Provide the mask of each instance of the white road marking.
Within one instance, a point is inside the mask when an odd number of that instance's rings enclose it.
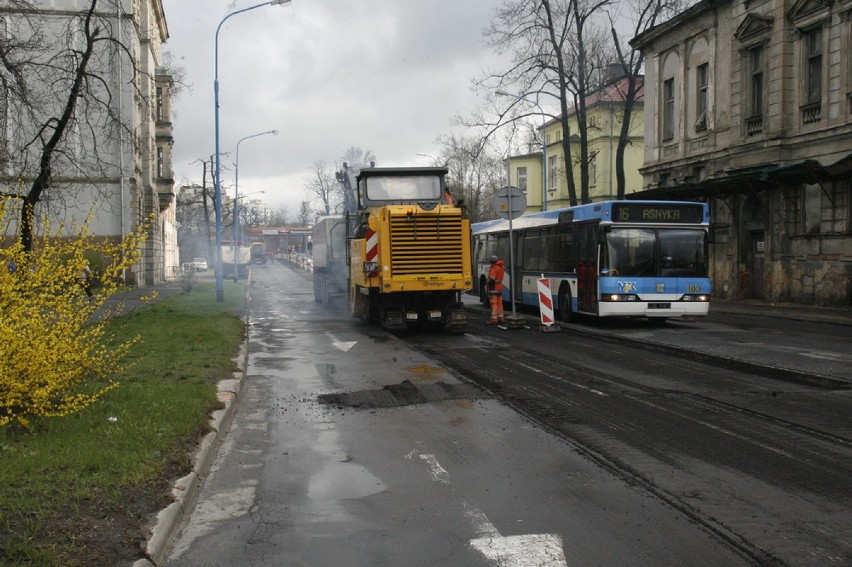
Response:
[[[524,567],[532,565],[539,567],[567,567],[567,562],[564,555],[562,538],[557,534],[534,534],[503,537],[482,511],[474,504],[465,498],[462,502],[464,514],[470,521],[477,537],[470,541],[470,546],[479,552],[495,567]],[[419,454],[420,458],[428,463],[433,481],[450,484],[449,474],[440,464],[434,454]],[[414,450],[405,456],[410,459],[418,452]]]
[[[340,341],[336,336],[329,332],[324,333],[328,336],[331,341],[332,346],[333,346],[339,350],[346,352],[352,348],[358,341]]]
[[[449,484],[449,474],[438,462],[434,455],[428,454],[421,454],[419,457],[428,463],[430,468],[430,473],[433,479],[434,480],[445,484]]]
[[[798,354],[801,356],[812,358],[820,360],[826,360],[842,362],[852,360],[852,357],[847,356],[840,353],[822,352],[799,352]]]

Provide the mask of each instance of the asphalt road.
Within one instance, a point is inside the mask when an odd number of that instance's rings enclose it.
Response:
[[[527,330],[505,331],[484,325],[485,311],[470,305],[470,331],[461,337],[418,332],[399,338],[314,303],[310,273],[277,264],[256,269],[252,285],[248,366],[232,428],[212,466],[196,505],[164,565],[400,566],[771,565],[852,565],[852,430],[849,389],[843,387],[849,335],[848,329],[794,326],[789,337],[777,322],[763,329],[751,319],[727,323],[718,318],[654,328],[641,324],[571,326],[560,333],[541,333],[529,317]],[[771,350],[769,373],[752,372],[762,361],[725,365],[742,353],[762,357]],[[674,350],[678,342],[707,356],[688,358]],[[814,333],[822,355],[803,356]]]

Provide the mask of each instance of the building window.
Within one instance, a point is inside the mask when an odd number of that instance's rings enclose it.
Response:
[[[805,34],[805,43],[807,52],[806,78],[807,94],[806,103],[815,103],[820,102],[821,98],[822,74],[822,30],[818,28]]]
[[[527,167],[517,167],[517,186],[522,192],[527,193]]]
[[[156,121],[163,121],[163,91],[162,87],[157,87],[156,92]]]
[[[558,161],[557,156],[548,156],[549,173],[548,186],[548,190],[552,191],[556,189],[558,184]]]
[[[822,83],[823,67],[822,28],[816,28],[803,33],[804,65],[803,74],[804,100],[805,104],[801,108],[803,125],[820,121],[821,116]]]
[[[663,87],[663,96],[662,129],[663,141],[673,140],[674,136],[674,104],[675,100],[674,87],[674,78],[664,80]]]
[[[596,155],[590,158],[588,170],[589,180],[589,187],[595,187],[596,185],[597,171],[596,162]]]
[[[696,131],[705,131],[707,127],[708,97],[709,77],[709,63],[700,64],[696,69],[696,96],[697,94],[696,107],[697,117],[695,125]]]
[[[156,174],[156,178],[161,179],[164,177],[164,150],[162,146],[158,146],[157,149]]]
[[[764,59],[763,46],[752,48],[748,50],[748,71],[749,77],[748,90],[748,104],[746,122],[746,134],[749,136],[761,133],[763,129],[764,97],[764,84],[763,61]]]

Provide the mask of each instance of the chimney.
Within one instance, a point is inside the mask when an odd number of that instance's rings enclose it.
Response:
[[[626,75],[623,65],[619,63],[610,63],[607,67],[607,78],[608,82],[612,83]]]

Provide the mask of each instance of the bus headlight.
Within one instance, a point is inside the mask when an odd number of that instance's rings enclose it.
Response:
[[[710,302],[710,296],[702,294],[686,294],[681,297],[680,301],[695,302]]]
[[[613,302],[638,301],[638,296],[634,294],[603,294],[601,297],[601,301],[609,302]]]

